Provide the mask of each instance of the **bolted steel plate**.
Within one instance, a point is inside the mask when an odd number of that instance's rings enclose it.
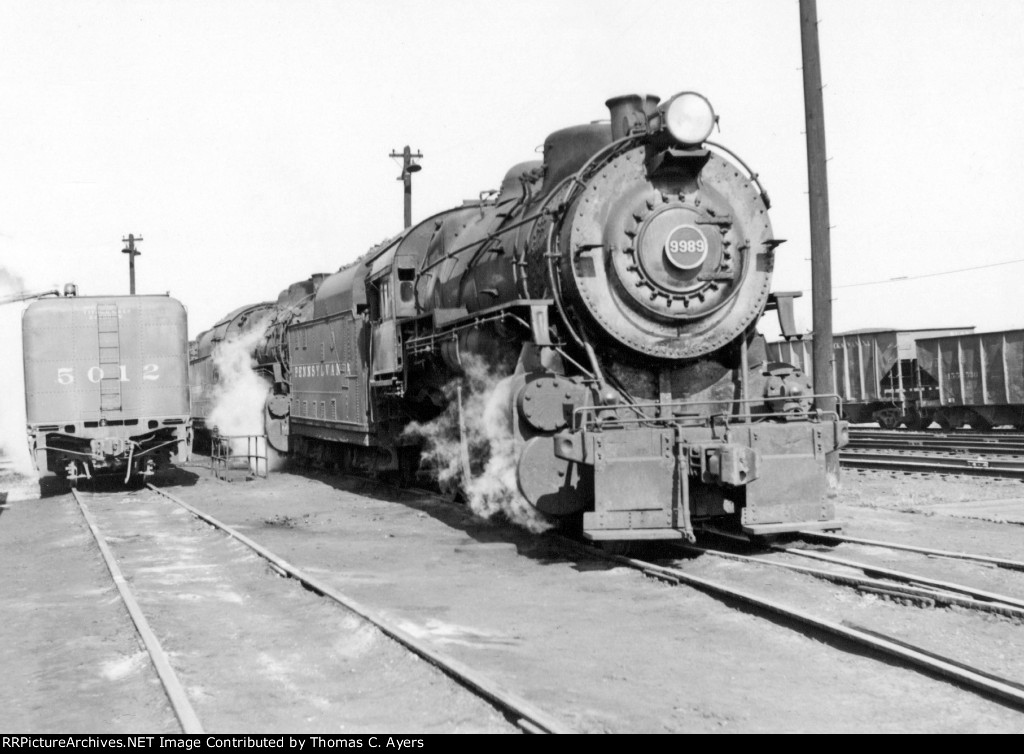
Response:
[[[531,504],[545,514],[559,516],[583,511],[589,504],[593,496],[592,475],[589,470],[576,463],[558,458],[554,455],[554,439],[550,437],[536,437],[526,443],[517,466],[517,474],[520,491]]]

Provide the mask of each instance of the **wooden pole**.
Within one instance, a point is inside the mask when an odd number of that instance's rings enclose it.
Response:
[[[814,393],[818,395],[834,393],[832,331],[830,242],[830,231],[821,68],[817,23],[816,0],[799,0],[800,11],[808,175],[812,278],[813,346],[812,356]],[[835,398],[816,398],[816,408],[826,411],[835,410]]]

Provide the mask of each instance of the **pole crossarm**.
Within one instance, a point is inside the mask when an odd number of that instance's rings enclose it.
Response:
[[[129,255],[130,287],[130,295],[135,295],[135,257],[141,255],[141,252],[137,250],[135,244],[143,241],[142,235],[137,236],[130,234],[126,237],[122,238],[122,242],[128,244],[121,252]]]
[[[408,228],[412,225],[411,212],[411,174],[422,169],[421,165],[413,161],[424,158],[420,152],[412,153],[410,146],[406,145],[401,152],[394,151],[388,156],[402,159],[402,170],[397,179],[403,181],[404,187],[404,227]]]

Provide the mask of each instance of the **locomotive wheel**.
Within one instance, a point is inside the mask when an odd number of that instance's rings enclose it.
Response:
[[[899,412],[894,410],[887,410],[876,413],[876,419],[881,429],[892,430],[899,428],[901,418]]]
[[[410,487],[416,485],[417,475],[419,470],[420,456],[420,449],[417,447],[400,447],[397,449],[398,461],[397,483],[401,487]]]
[[[972,430],[984,432],[990,431],[993,427],[992,423],[980,415],[975,413],[970,418],[970,425]]]
[[[461,486],[456,480],[449,480],[444,482],[439,483],[441,494],[452,503],[465,502],[465,496],[462,491]]]

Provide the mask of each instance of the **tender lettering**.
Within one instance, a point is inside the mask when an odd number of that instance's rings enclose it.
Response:
[[[103,367],[96,365],[85,370],[85,378],[94,385],[105,379],[115,379],[120,382],[130,382],[127,365],[122,365]],[[75,367],[58,367],[56,377],[57,383],[66,386],[76,383]],[[160,380],[159,364],[145,364],[142,370],[142,380]]]

